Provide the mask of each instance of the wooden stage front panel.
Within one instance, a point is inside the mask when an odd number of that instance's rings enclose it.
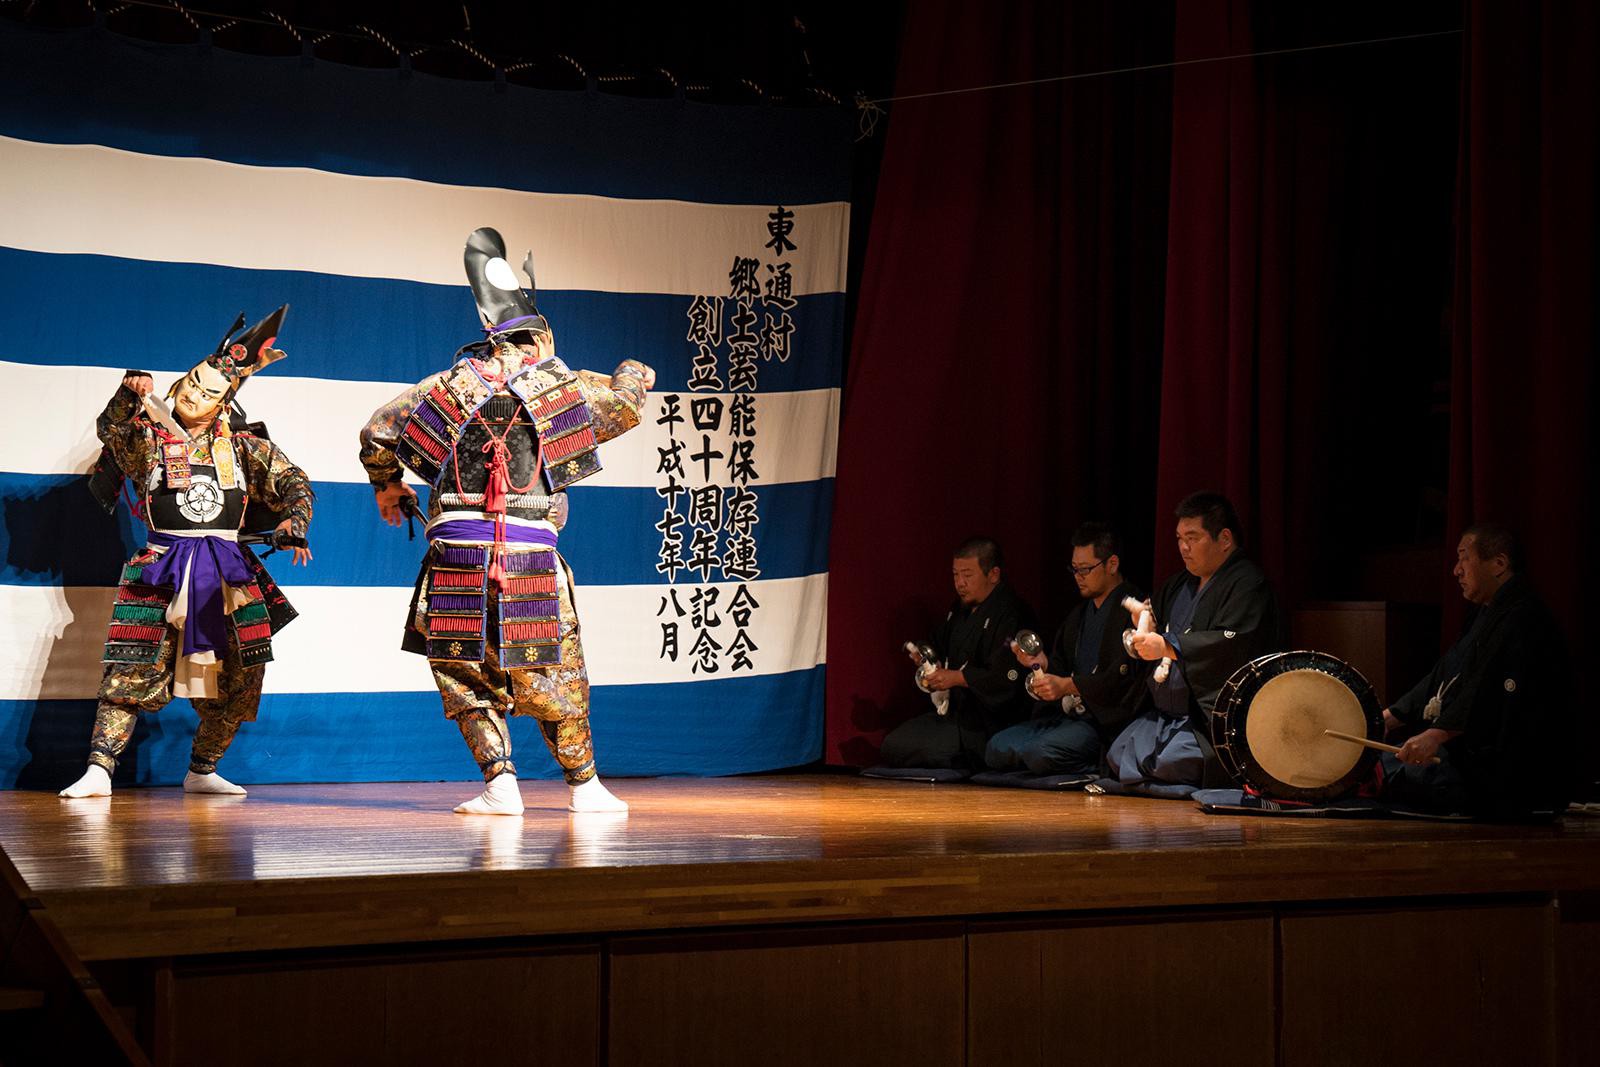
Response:
[[[1070,1049],[1074,1062],[1234,1067],[1271,1067],[1274,1061],[1274,922],[1270,911],[1116,919],[1105,916],[1059,923],[975,923],[968,935],[968,1063],[1039,1067],[1061,1062],[1061,1051]],[[1197,1011],[1203,1003],[1204,1024],[1197,1025]]]

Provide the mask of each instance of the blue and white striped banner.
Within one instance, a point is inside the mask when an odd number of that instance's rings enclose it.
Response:
[[[0,25],[0,397],[0,786],[55,784],[82,765],[100,672],[99,655],[119,567],[144,534],[124,510],[107,517],[91,502],[82,476],[98,451],[93,422],[129,366],[154,370],[159,391],[209,351],[234,314],[292,304],[280,344],[290,355],[245,388],[239,400],[314,481],[318,496],[309,569],[268,561],[302,616],[277,638],[259,721],[243,730],[228,758],[229,776],[243,782],[471,778],[476,771],[455,730],[443,719],[425,659],[399,652],[400,629],[423,544],[380,523],[356,453],[356,433],[374,408],[449,361],[478,330],[460,264],[464,236],[481,224],[498,227],[514,253],[533,248],[543,310],[568,364],[607,372],[627,356],[650,363],[660,375],[640,428],[602,447],[603,473],[575,489],[562,547],[576,574],[602,774],[725,773],[792,766],[820,756],[829,528],[841,378],[850,119],[835,112],[724,108],[534,91],[125,41],[100,32],[49,34]],[[124,766],[137,781],[181,779],[194,715],[181,700],[145,721]],[[555,774],[529,721],[514,726],[523,774]]]

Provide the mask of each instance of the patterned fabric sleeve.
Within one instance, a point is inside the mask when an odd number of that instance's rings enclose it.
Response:
[[[135,416],[143,409],[138,395],[124,385],[119,387],[97,420],[96,427],[98,437],[111,453],[120,469],[142,489],[147,475],[157,462],[157,456],[151,435],[141,423],[135,421]]]
[[[239,450],[249,492],[274,511],[287,511],[291,524],[291,534],[305,538],[312,516],[315,495],[308,477],[304,471],[290,461],[286,454],[271,441],[247,434],[235,434],[233,438]]]
[[[393,400],[377,409],[360,432],[360,460],[373,486],[378,489],[402,479],[402,468],[394,450],[402,430],[413,412],[436,382],[440,381],[447,372],[440,372],[409,388]]]
[[[620,364],[610,377],[592,371],[578,371],[578,381],[591,410],[597,441],[603,442],[619,436],[639,424],[647,390],[644,381],[648,372],[642,363],[629,359]]]

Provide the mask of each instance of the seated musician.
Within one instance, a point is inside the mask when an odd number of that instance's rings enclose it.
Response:
[[[1155,630],[1130,637],[1133,653],[1145,661],[1169,661],[1149,674],[1145,709],[1115,740],[1106,754],[1111,777],[1096,784],[1105,791],[1183,798],[1198,788],[1231,785],[1209,742],[1209,717],[1221,688],[1236,669],[1260,655],[1280,650],[1279,623],[1273,590],[1263,571],[1243,554],[1237,515],[1229,499],[1215,492],[1197,492],[1184,499],[1176,509],[1178,546],[1185,568],[1165,582],[1152,601]]]
[[[952,563],[952,578],[957,600],[930,644],[940,664],[920,677],[919,684],[944,711],[929,711],[900,724],[883,739],[880,758],[885,766],[900,768],[982,769],[987,740],[997,731],[1025,717],[1030,703],[1023,689],[1023,674],[1008,645],[1018,630],[1033,626],[1031,610],[1002,578],[1000,547],[989,538],[972,538],[957,547]]]
[[[990,770],[1026,771],[1039,775],[1098,773],[1103,751],[1135,714],[1144,694],[1144,680],[1152,665],[1128,656],[1121,635],[1133,624],[1123,598],[1143,598],[1121,575],[1117,536],[1107,524],[1091,522],[1080,525],[1072,536],[1072,572],[1080,599],[1057,631],[1049,648],[1031,656],[1014,648],[1018,662],[1031,671],[1026,688],[1034,700],[1031,720],[1001,730],[990,739],[985,758]]]
[[[1557,625],[1518,565],[1518,548],[1512,533],[1498,525],[1478,524],[1465,531],[1458,544],[1454,573],[1464,598],[1475,606],[1463,636],[1446,652],[1427,677],[1384,710],[1384,722],[1393,742],[1405,737],[1398,755],[1383,755],[1380,799],[1410,808],[1503,817],[1564,810],[1569,797],[1576,748],[1566,672]]]

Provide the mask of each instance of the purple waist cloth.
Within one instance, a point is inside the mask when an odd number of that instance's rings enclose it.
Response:
[[[189,571],[189,585],[182,654],[186,656],[207,651],[220,651],[226,648],[227,618],[223,594],[223,582],[242,586],[253,580],[253,572],[244,556],[244,550],[236,542],[213,536],[185,537],[168,535],[152,530],[147,535],[147,543],[168,549],[158,560],[144,568],[140,581],[148,584],[176,590],[181,588],[186,567]]]
[[[430,526],[427,535],[430,541],[471,541],[494,542],[496,531],[495,522],[487,519],[456,519]],[[557,547],[558,536],[552,531],[506,523],[503,529],[505,543],[533,545],[553,549]]]

